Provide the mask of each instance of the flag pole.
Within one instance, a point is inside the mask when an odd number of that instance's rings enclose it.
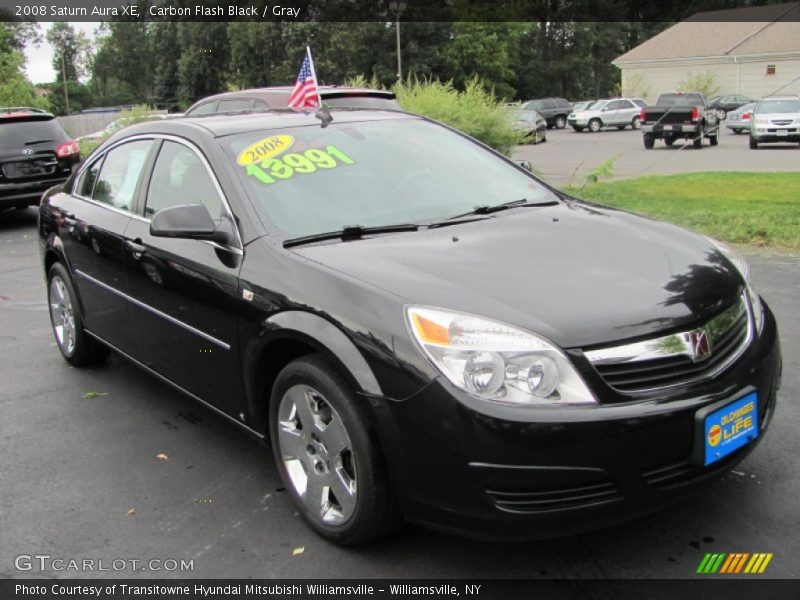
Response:
[[[316,73],[310,49],[310,46],[307,46],[307,54],[312,75],[317,92],[318,100],[318,108],[322,108],[322,101],[319,89],[319,83],[317,79]]]

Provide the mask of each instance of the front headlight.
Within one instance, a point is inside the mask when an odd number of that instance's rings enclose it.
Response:
[[[750,276],[749,266],[746,261],[739,253],[728,246],[712,238],[708,237],[706,239],[714,245],[736,268],[742,276],[745,283],[748,299],[752,309],[755,328],[759,335],[763,329],[764,317],[764,310],[759,296],[753,287]]]
[[[446,378],[457,387],[482,399],[508,404],[530,406],[548,406],[596,404],[595,399],[580,376],[561,350],[543,338],[512,326],[468,314],[423,307],[407,307],[406,313],[409,330],[423,352]]]

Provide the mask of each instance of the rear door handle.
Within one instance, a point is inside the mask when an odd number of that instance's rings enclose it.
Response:
[[[127,239],[124,243],[124,247],[130,251],[135,260],[139,260],[145,252],[146,248],[139,243]]]

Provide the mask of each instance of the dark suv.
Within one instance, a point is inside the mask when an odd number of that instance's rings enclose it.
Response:
[[[563,98],[544,98],[528,101],[523,103],[521,108],[525,110],[535,110],[545,119],[548,128],[555,127],[562,130],[567,124],[567,117],[572,111],[572,104]]]
[[[249,111],[259,111],[277,108],[286,108],[294,86],[274,86],[276,87],[257,88],[223,93],[203,98],[187,109],[184,116],[200,116],[208,114],[231,113]],[[320,86],[319,92],[323,102],[331,108],[366,108],[392,110],[401,110],[394,93],[388,91],[347,87],[327,86]]]
[[[41,194],[50,187],[64,183],[80,160],[78,144],[65,133],[52,114],[34,108],[5,108],[0,113],[0,209],[25,206],[38,204]]]

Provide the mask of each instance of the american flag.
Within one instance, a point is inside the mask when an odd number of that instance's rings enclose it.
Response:
[[[318,106],[319,100],[316,77],[314,71],[309,48],[306,54],[287,105],[292,108],[314,108]]]

